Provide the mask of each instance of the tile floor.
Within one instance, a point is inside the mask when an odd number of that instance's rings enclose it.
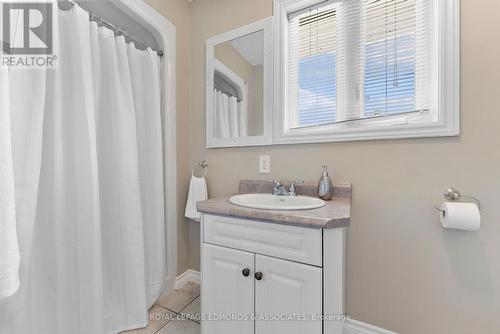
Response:
[[[200,334],[199,316],[200,312],[200,288],[198,284],[188,283],[181,289],[175,290],[169,295],[158,301],[149,311],[149,317],[150,321],[148,327],[146,328],[123,332],[121,334]]]

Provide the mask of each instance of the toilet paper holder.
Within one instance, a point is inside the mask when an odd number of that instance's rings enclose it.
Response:
[[[460,191],[454,188],[448,188],[443,194],[443,195],[446,200],[453,201],[457,201],[461,199],[462,198],[468,199],[474,202],[477,206],[480,212],[482,212],[482,206],[480,201],[475,197],[461,194]],[[444,213],[444,211],[437,207],[434,208],[442,213]]]

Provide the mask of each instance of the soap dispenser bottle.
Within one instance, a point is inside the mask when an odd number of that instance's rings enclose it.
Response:
[[[328,166],[326,165],[324,166],[323,167],[323,171],[322,176],[319,181],[318,190],[318,194],[319,198],[326,201],[331,200],[331,199],[333,195],[333,184],[328,174]]]

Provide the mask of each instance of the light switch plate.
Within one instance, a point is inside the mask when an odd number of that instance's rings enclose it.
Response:
[[[271,160],[269,155],[261,155],[259,159],[259,173],[264,174],[269,174],[271,169],[270,163],[271,165]]]

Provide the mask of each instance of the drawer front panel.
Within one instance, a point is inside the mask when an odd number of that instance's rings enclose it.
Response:
[[[265,222],[205,214],[204,213],[203,218],[204,234],[203,232],[204,242],[233,248],[284,259],[322,267],[322,231],[318,229],[314,229],[269,223]]]

